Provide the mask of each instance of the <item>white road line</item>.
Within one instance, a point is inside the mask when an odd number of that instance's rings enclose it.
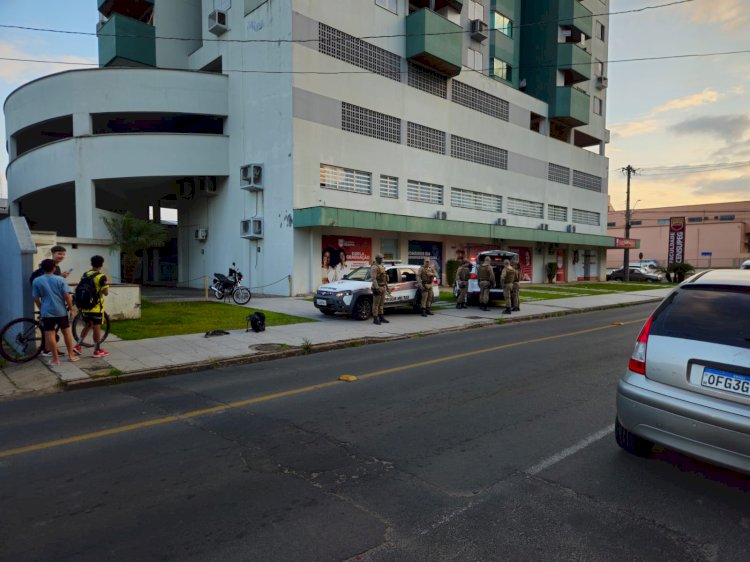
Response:
[[[537,464],[524,471],[531,475],[535,475],[559,462],[583,449],[613,432],[614,428],[614,423],[597,432],[586,437],[577,443],[557,453]]]

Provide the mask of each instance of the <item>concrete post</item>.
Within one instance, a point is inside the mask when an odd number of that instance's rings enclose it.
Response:
[[[87,178],[78,177],[75,183],[75,206],[76,236],[79,238],[94,238],[94,227],[95,191],[94,182]]]

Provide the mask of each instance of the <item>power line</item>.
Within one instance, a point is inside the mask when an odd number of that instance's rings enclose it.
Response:
[[[160,36],[131,34],[100,34],[96,32],[91,32],[45,28],[5,24],[0,24],[0,28],[39,32],[86,36],[132,38],[157,39],[179,41],[192,41],[238,43],[296,43],[319,42],[321,39],[234,39]],[[544,20],[511,26],[511,30],[553,23],[563,23],[579,19],[635,13],[692,2],[695,0],[677,0],[669,3],[647,6],[635,9],[593,14],[589,16],[579,16],[558,20]],[[342,40],[357,39],[380,39],[404,37],[419,37],[464,34],[470,34],[471,30],[461,30],[461,31],[429,33],[425,34],[401,34],[373,35],[357,37],[349,36]]]

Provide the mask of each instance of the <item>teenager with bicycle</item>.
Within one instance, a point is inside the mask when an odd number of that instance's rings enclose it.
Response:
[[[104,315],[104,296],[108,295],[109,287],[107,277],[101,272],[104,262],[104,257],[97,255],[91,257],[91,270],[83,274],[75,293],[77,305],[85,322],[85,326],[81,332],[74,348],[75,352],[81,355],[83,342],[91,329],[93,329],[94,347],[93,357],[105,357],[109,355],[107,351],[101,348],[102,334],[102,323]]]
[[[62,331],[68,354],[69,361],[75,362],[79,360],[74,351],[74,344],[70,326],[69,315],[73,308],[73,302],[68,290],[67,284],[63,278],[54,274],[56,265],[54,260],[46,259],[41,262],[43,274],[32,281],[32,295],[40,313],[47,351],[52,351],[52,364],[60,365],[59,354],[55,334],[57,327]]]

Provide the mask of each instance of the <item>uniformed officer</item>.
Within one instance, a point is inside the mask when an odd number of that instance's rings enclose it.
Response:
[[[373,302],[373,323],[380,326],[381,323],[389,323],[389,320],[384,318],[384,304],[388,288],[387,285],[387,276],[385,267],[383,265],[383,255],[379,253],[375,255],[375,263],[372,264],[371,271]]]
[[[495,284],[495,277],[491,262],[490,257],[486,256],[483,262],[478,269],[477,276],[479,281],[480,293],[479,299],[480,305],[480,309],[484,311],[489,311],[488,306],[490,294],[490,290]]]
[[[501,278],[500,280],[505,300],[505,308],[502,314],[511,314],[513,294],[513,284],[517,276],[516,271],[509,260],[504,260],[504,268],[501,274]]]
[[[457,299],[456,308],[462,309],[467,307],[468,284],[471,272],[471,262],[465,260],[457,271],[456,278],[458,283],[459,293]]]
[[[434,314],[430,310],[433,298],[433,284],[437,274],[434,267],[433,267],[430,259],[425,259],[423,264],[418,271],[417,278],[421,292],[421,315],[424,317]]]
[[[520,311],[520,283],[522,275],[520,264],[520,262],[516,260],[512,264],[516,272],[516,277],[513,283],[512,296],[512,311]]]

